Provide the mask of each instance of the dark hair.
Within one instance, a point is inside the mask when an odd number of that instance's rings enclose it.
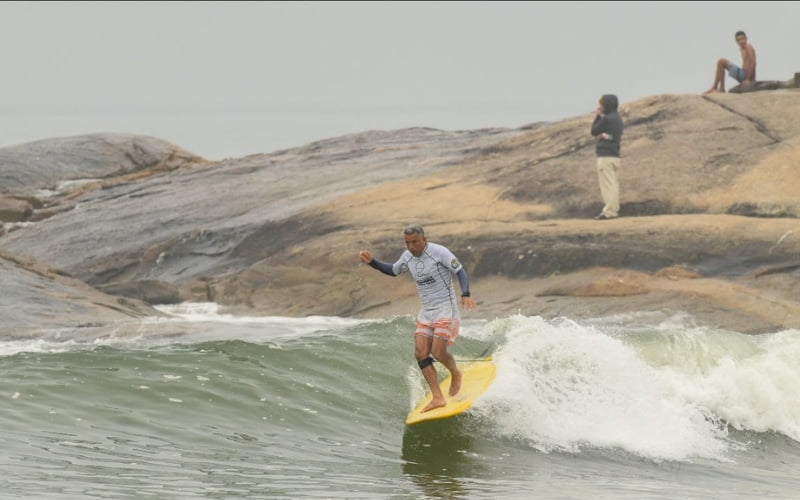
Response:
[[[418,224],[412,224],[408,226],[403,231],[404,235],[418,234],[423,237],[424,237],[424,230],[422,226]]]
[[[747,36],[744,31],[740,30],[735,33],[735,38],[738,38],[740,35],[745,37],[746,39],[747,37]]]

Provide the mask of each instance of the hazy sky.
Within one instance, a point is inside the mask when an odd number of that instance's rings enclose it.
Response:
[[[475,121],[485,112],[487,123],[464,123],[463,129],[487,126],[517,126],[542,119],[565,118],[593,111],[598,95],[613,91],[623,103],[651,95],[671,93],[699,93],[711,86],[715,61],[722,56],[741,61],[733,32],[744,29],[757,52],[759,79],[787,80],[800,68],[800,2],[224,2],[0,2],[0,35],[3,46],[0,112],[12,116],[29,113],[92,113],[96,114],[315,111],[334,112],[404,110],[411,121],[416,113],[427,123],[405,123],[454,129],[454,123],[434,123],[436,110],[466,110]],[[389,113],[375,113],[375,123],[359,123],[364,129],[393,127],[398,124],[379,121]],[[518,123],[493,123],[503,116],[519,116]]]

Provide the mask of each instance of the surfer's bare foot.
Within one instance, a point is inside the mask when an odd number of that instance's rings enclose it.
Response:
[[[462,375],[461,371],[457,370],[451,376],[451,384],[449,390],[449,396],[455,396],[460,390],[462,379]]]
[[[704,95],[712,93],[722,93],[725,91],[715,88],[711,88],[702,93]]]
[[[433,398],[430,403],[424,407],[421,411],[422,413],[438,408],[445,406],[446,406],[446,402],[445,398],[439,399]]]

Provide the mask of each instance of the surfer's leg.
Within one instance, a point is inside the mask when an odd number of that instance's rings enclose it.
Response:
[[[433,364],[426,361],[431,356],[433,340],[433,327],[418,322],[415,335],[415,357],[420,367],[423,376],[429,386],[432,396],[430,403],[421,411],[425,412],[446,405],[446,401],[440,387],[436,370]]]
[[[447,341],[437,337],[433,341],[432,352],[435,358],[443,364],[451,373],[451,381],[449,393],[450,396],[454,396],[460,391],[462,375],[458,368],[454,357],[447,351]]]
[[[448,351],[448,346],[453,344],[459,333],[459,321],[456,319],[446,319],[444,320],[437,320],[434,325],[434,336],[432,346],[432,352],[435,358],[441,362],[451,372],[451,382],[449,392],[449,396],[455,396],[460,391],[462,374],[458,369],[455,359]]]

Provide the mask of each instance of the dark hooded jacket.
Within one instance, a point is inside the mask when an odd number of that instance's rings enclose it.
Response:
[[[603,110],[602,114],[597,115],[594,120],[591,127],[591,135],[596,138],[605,132],[610,138],[598,138],[596,145],[596,154],[600,157],[620,157],[620,146],[623,129],[623,122],[617,110],[618,106],[618,99],[616,95],[610,94],[606,94],[601,97],[601,103]]]

